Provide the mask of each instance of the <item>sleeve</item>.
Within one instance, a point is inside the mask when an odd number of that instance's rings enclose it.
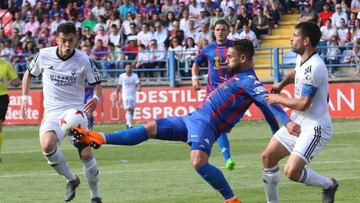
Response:
[[[18,77],[15,70],[11,64],[9,63],[7,63],[7,68],[8,66],[7,76],[10,80],[14,80],[14,79],[18,78]]]
[[[206,62],[207,58],[206,51],[206,47],[204,47],[197,56],[195,62],[198,66],[199,65],[204,62]]]
[[[305,69],[305,77],[304,84],[302,90],[301,95],[304,96],[312,98],[314,97],[316,93],[318,88],[322,82],[323,80],[321,75],[325,73],[321,73],[321,67],[319,66],[313,66],[315,67],[310,66]],[[325,74],[327,75],[327,71]]]
[[[31,76],[34,77],[38,77],[40,74],[41,76],[42,70],[39,58],[40,58],[40,52],[38,52],[33,58],[28,67],[28,71],[29,71]]]
[[[280,106],[276,104],[272,106],[268,104],[264,98],[264,95],[268,93],[268,92],[262,84],[257,80],[252,79],[248,79],[244,84],[243,87],[246,93],[254,100],[256,104],[264,114],[266,119],[271,127],[272,130],[278,128],[276,119],[274,120],[273,116],[272,116],[268,113],[271,112],[278,117],[281,122],[284,126],[289,122],[291,121],[290,119]]]
[[[265,119],[270,126],[272,133],[273,134],[274,134],[279,130],[279,126],[277,120],[275,116],[270,109],[265,107],[265,106],[260,104],[259,102],[255,101],[256,106],[261,110],[265,118]]]
[[[99,72],[97,68],[97,66],[94,60],[90,58],[88,63],[87,62],[84,71],[85,69],[85,76],[89,84],[92,85],[99,83],[101,83],[101,77]]]

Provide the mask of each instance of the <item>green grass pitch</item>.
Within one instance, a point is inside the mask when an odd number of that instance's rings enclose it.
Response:
[[[104,202],[110,203],[135,202],[158,203],[218,203],[223,202],[220,194],[212,189],[191,167],[189,159],[189,147],[183,143],[163,141],[148,141],[135,147],[115,146],[104,146],[95,151],[100,171],[101,196]],[[0,203],[20,203],[35,202],[48,203],[63,202],[65,180],[59,176],[55,172],[46,162],[41,153],[38,141],[38,127],[32,126],[7,126],[3,129],[5,138],[0,166]],[[240,197],[244,203],[261,203],[265,202],[262,180],[261,153],[271,136],[269,128],[264,121],[243,121],[230,132],[231,152],[236,164],[235,171],[226,171],[218,146],[214,145],[210,162],[221,168],[235,192]],[[334,136],[319,156],[314,159],[310,166],[325,175],[335,177],[339,180],[340,186],[336,196],[336,203],[360,203],[360,120],[334,120]],[[291,182],[282,175],[280,187],[281,203],[321,203],[321,189]],[[72,147],[67,140],[63,140],[61,147],[72,170],[80,176],[81,183],[73,202],[90,202],[87,183],[82,171],[82,166],[78,158],[77,150]],[[124,128],[124,125],[99,125],[94,129],[109,132]],[[285,162],[281,161],[282,168]]]

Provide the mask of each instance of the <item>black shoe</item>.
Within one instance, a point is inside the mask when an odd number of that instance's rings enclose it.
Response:
[[[95,197],[91,199],[91,203],[102,203],[102,199],[99,197]]]
[[[322,195],[322,203],[334,203],[335,195],[336,192],[339,185],[337,181],[336,180],[332,178],[333,184],[330,188],[323,190]]]
[[[66,185],[66,193],[64,197],[64,200],[67,202],[71,201],[75,196],[76,189],[79,185],[80,184],[80,180],[78,176],[76,176],[76,179],[68,182]]]

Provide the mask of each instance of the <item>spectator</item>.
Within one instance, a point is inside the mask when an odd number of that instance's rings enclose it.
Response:
[[[53,4],[49,12],[50,19],[54,19],[54,18],[55,13],[58,13],[62,19],[64,16],[64,12],[63,8],[59,7],[59,3],[57,1],[53,1]]]
[[[44,42],[42,43],[46,43],[44,44],[49,47],[50,45],[51,47],[51,41],[50,30],[47,28],[43,28],[40,32],[38,38],[38,40]]]
[[[146,14],[146,19],[152,19],[154,14],[160,15],[158,14],[160,14],[160,10],[158,6],[155,3],[154,5],[154,0],[149,0],[147,6],[146,4],[145,16]],[[153,20],[155,20],[154,18]]]
[[[139,72],[140,78],[146,78],[146,80],[149,80],[149,77],[153,76],[147,71],[144,71],[148,68],[145,66],[148,62],[149,64],[149,57],[146,49],[144,44],[140,44],[139,47],[139,52],[135,60],[136,60],[134,65],[136,69],[139,69]]]
[[[118,75],[117,72],[120,68],[120,62],[121,58],[120,49],[116,47],[115,46],[114,44],[110,43],[108,45],[108,52],[109,52],[107,56],[108,56],[107,61],[107,69],[109,70],[113,70],[110,73],[111,78],[114,78]]]
[[[147,0],[140,0],[140,4],[138,4],[136,8],[137,8],[137,9],[136,13],[139,14],[143,15],[143,16],[145,15],[146,17],[146,8]]]
[[[122,49],[123,44],[125,44],[126,39],[126,35],[122,32],[120,31],[116,25],[117,24],[112,24],[109,35],[109,42],[113,44],[114,44],[115,47]]]
[[[92,0],[86,0],[84,4],[81,5],[80,10],[81,11],[82,11],[83,16],[87,16],[90,12],[91,14],[92,4]]]
[[[218,1],[206,0],[205,1],[203,6],[205,11],[206,16],[211,17],[209,16],[213,16],[215,14],[214,11],[218,8],[220,8],[219,4],[216,2]]]
[[[108,30],[107,25],[106,25],[104,16],[101,15],[97,17],[97,22],[93,30],[95,33],[98,33],[100,27],[103,27],[105,30],[106,31]]]
[[[195,27],[197,28],[201,27],[202,24],[209,25],[210,23],[210,21],[209,16],[208,18],[205,14],[205,10],[201,10],[203,11],[200,11],[199,18],[195,23],[196,24]]]
[[[144,18],[142,14],[137,13],[135,18],[134,23],[136,24],[137,30],[141,30],[142,23],[144,22]]]
[[[171,41],[170,45],[168,49],[168,51],[174,51],[175,59],[175,65],[177,72],[177,76],[179,79],[180,75],[180,68],[183,67],[184,64],[181,55],[182,57],[183,52],[183,48],[179,42],[177,38],[173,38]]]
[[[122,0],[123,2],[124,3],[120,6],[119,10],[120,16],[124,19],[126,19],[129,13],[133,15],[137,14],[136,13],[136,9],[134,5],[127,0]]]
[[[98,33],[95,37],[94,41],[96,42],[100,40],[102,41],[102,46],[107,47],[109,42],[109,36],[106,32],[104,27],[100,26],[99,29]]]
[[[173,28],[169,33],[169,40],[173,40],[171,39],[176,38],[179,42],[179,44],[182,44],[185,36],[184,31],[179,28],[179,23],[178,21],[174,21],[173,24]]]
[[[158,42],[154,39],[150,41],[149,46],[149,60],[152,61],[145,66],[149,68],[164,69],[165,67],[165,51],[162,47],[158,47],[157,43]],[[156,77],[159,82],[162,79],[159,77],[164,77],[165,75],[165,71],[163,70],[159,71],[155,71],[155,79]]]
[[[358,0],[352,0],[351,3],[351,12],[354,13],[359,14],[360,12],[360,1]]]
[[[40,29],[46,28],[50,30],[51,26],[51,22],[52,23],[49,18],[48,14],[44,14],[43,17],[43,21],[40,25]]]
[[[325,25],[327,19],[331,19],[332,15],[333,15],[333,11],[330,9],[330,5],[329,3],[325,3],[323,7],[323,12],[322,10],[319,14],[319,23],[320,27]]]
[[[350,13],[350,17],[347,24],[347,28],[350,30],[351,29],[355,26],[355,21],[357,17],[356,15],[358,14],[354,13]]]
[[[175,20],[175,16],[173,12],[168,12],[165,19],[165,28],[169,31],[171,31],[173,28],[173,23],[176,19]]]
[[[12,29],[17,28],[19,32],[19,35],[24,35],[26,31],[25,30],[25,26],[26,22],[21,19],[21,14],[19,12],[15,12],[17,13],[14,13],[14,19],[12,23]]]
[[[341,19],[340,22],[340,28],[338,28],[337,33],[338,38],[338,42],[339,46],[348,46],[350,43],[351,38],[349,34],[349,30],[346,28],[346,24],[344,19]]]
[[[131,31],[130,24],[133,23],[134,23],[133,14],[129,13],[127,15],[127,19],[123,21],[122,26],[122,28],[125,34],[128,35]]]
[[[103,16],[106,18],[104,19],[109,19],[112,13],[117,12],[118,12],[117,9],[118,8],[115,8],[112,1],[108,0],[105,3],[105,11],[107,11]]]
[[[228,7],[227,12],[227,16],[226,14],[224,18],[230,25],[234,25],[234,27],[235,27],[237,20],[237,16],[235,15],[235,11],[233,7],[229,6],[231,7]]]
[[[142,26],[141,30],[138,34],[137,41],[138,39],[137,44],[140,46],[142,44],[146,47],[148,47],[148,45],[153,36],[153,33],[149,32],[148,28],[148,24],[147,23],[143,23]]]
[[[160,49],[163,49],[164,51],[166,43],[168,39],[168,30],[163,28],[163,24],[162,26],[161,22],[156,22],[155,25],[155,29],[156,29],[154,33],[153,34],[153,39],[155,39],[157,43],[156,42],[156,46]]]
[[[5,31],[4,28],[0,27],[0,41],[5,42],[3,41],[8,41],[9,39],[10,38],[5,35]]]
[[[40,24],[39,22],[34,15],[31,14],[29,17],[30,18],[29,22],[25,24],[25,30],[26,32],[30,31],[34,37],[35,36],[38,34],[38,33],[40,29]]]
[[[304,11],[300,16],[299,18],[300,22],[312,22],[317,23],[318,21],[318,16],[314,9],[312,8],[311,4],[306,1],[303,4],[305,9],[304,10]]]
[[[318,54],[322,56],[326,55],[327,53],[327,49],[323,47],[325,47],[330,44],[330,40],[337,37],[337,28],[333,26],[331,19],[327,19],[326,22],[326,24],[320,28],[321,32],[321,38],[319,43],[318,46],[320,46],[319,51],[318,49]]]
[[[221,10],[225,13],[228,13],[228,8],[231,7],[234,9],[235,7],[235,2],[232,0],[223,0],[222,2],[221,0],[220,6]]]
[[[17,45],[20,41],[21,37],[19,34],[19,32],[18,28],[13,28],[11,39],[12,46],[14,49],[15,50],[17,46]]]
[[[177,6],[173,4],[173,1],[171,0],[165,0],[164,4],[161,9],[161,12],[162,16],[167,16],[168,12],[172,12],[175,16],[176,9],[177,11]]]
[[[357,44],[355,43],[359,40],[357,39],[360,39],[360,19],[357,18],[355,21],[355,23],[354,27],[350,30],[351,34],[352,43],[355,44]]]
[[[92,15],[96,18],[99,16],[102,16],[106,14],[106,10],[105,9],[101,4],[101,0],[95,0],[94,3],[95,5],[91,10]]]
[[[86,15],[86,19],[82,22],[82,28],[89,27],[91,33],[92,32],[94,31],[94,28],[97,22],[93,19],[93,16],[91,12]]]
[[[237,22],[235,27],[238,32],[241,32],[244,24],[248,24],[250,28],[253,27],[253,17],[251,13],[249,12],[248,12],[247,8],[243,5],[241,5],[240,8],[240,12],[238,16]]]
[[[193,38],[187,38],[186,41],[183,53],[182,52],[182,56],[184,63],[184,69],[181,73],[182,76],[189,76],[191,75],[190,71],[192,66],[194,62],[199,48],[196,45]]]
[[[260,36],[261,35],[266,35],[270,34],[270,29],[269,22],[266,16],[263,15],[263,9],[261,8],[257,8],[257,17],[256,15],[253,21],[254,30],[256,35],[259,40]]]
[[[77,15],[70,16],[70,19],[68,21],[68,22],[72,22],[75,26],[77,30],[81,30],[82,28],[82,24],[78,19]]]
[[[184,10],[182,13],[182,15],[180,21],[180,29],[184,31],[185,32],[188,28],[188,22],[190,18],[189,12],[188,10]]]
[[[77,15],[79,11],[75,6],[73,2],[68,2],[66,8],[64,12],[64,19],[69,20],[70,20],[70,17],[73,16],[77,16]]]
[[[23,51],[23,53],[25,57],[25,59],[28,65],[30,63],[33,58],[34,54],[38,52],[38,49],[34,46],[36,45],[31,42],[32,41],[27,41],[27,42],[23,44],[24,53]]]
[[[253,44],[255,48],[259,46],[258,41],[255,34],[250,28],[248,24],[244,24],[243,26],[243,30],[240,34],[239,38],[242,39],[246,39],[250,40]]]
[[[194,39],[196,44],[199,42],[199,33],[195,28],[195,24],[194,19],[193,21],[192,19],[188,21],[188,30],[185,30],[185,38],[190,38]]]
[[[59,13],[54,13],[54,21],[51,23],[50,28],[50,33],[52,33],[56,32],[58,26],[61,24],[66,22],[65,20],[61,18]]]
[[[30,31],[26,32],[26,34],[21,38],[20,42],[21,42],[23,46],[24,48],[24,46],[27,42],[31,42],[32,44],[36,44],[37,42],[36,43],[35,39]]]
[[[210,30],[213,30],[214,28],[215,23],[219,20],[224,19],[221,8],[216,8],[215,11],[215,16],[212,16],[210,19]]]
[[[190,3],[189,8],[189,12],[190,18],[195,19],[193,20],[197,20],[199,18],[200,12],[200,11],[204,9],[200,6],[201,5],[197,3],[197,0],[191,0]]]
[[[119,14],[116,10],[116,12],[112,12],[110,16],[110,20],[109,18],[106,23],[106,27],[110,30],[112,25],[115,24],[117,28],[120,28],[121,26],[121,22],[119,18]]]
[[[338,41],[336,37],[335,37],[330,40],[330,45],[327,50],[327,55],[326,59],[328,64],[330,64],[326,67],[328,67],[328,74],[331,76],[329,77],[333,77],[334,69],[334,64],[338,64],[338,57],[341,53],[340,49],[338,47]]]
[[[238,40],[240,40],[240,35],[237,31],[236,33],[235,27],[234,25],[230,25],[230,31],[228,35],[227,39],[235,41]]]
[[[93,34],[92,33],[89,27],[85,27],[83,30],[81,38],[82,42],[83,41],[89,40],[90,44],[91,45],[88,45],[92,47],[94,44],[95,35]]]
[[[130,26],[131,31],[130,32],[127,36],[127,40],[130,41],[132,40],[136,42],[138,41],[138,33],[137,28],[135,23],[131,23]]]
[[[134,40],[129,40],[127,44],[124,49],[124,59],[129,61],[131,62],[136,59],[138,51],[138,47],[136,41]]]
[[[208,24],[203,24],[205,23],[201,24],[200,29],[200,31],[198,37],[198,42],[197,44],[199,44],[199,42],[203,39],[207,39],[208,42],[212,42],[213,40],[213,36],[211,31],[209,31],[208,26],[209,28]]]
[[[5,60],[9,62],[9,63],[13,63],[14,61],[15,56],[15,52],[13,48],[11,47],[11,43],[8,39],[7,41],[0,41],[0,57]]]
[[[348,17],[347,13],[342,11],[342,7],[341,4],[336,4],[335,9],[336,10],[334,14],[332,16],[332,23],[338,28],[340,28],[340,19],[342,18],[344,19],[346,24],[347,24]]]
[[[92,49],[92,59],[96,60],[100,65],[103,74],[103,78],[106,80],[111,79],[111,75],[108,68],[107,63],[107,58],[108,58],[107,54],[108,50],[107,47],[103,46],[103,43],[101,39],[99,39],[95,41],[95,45]]]

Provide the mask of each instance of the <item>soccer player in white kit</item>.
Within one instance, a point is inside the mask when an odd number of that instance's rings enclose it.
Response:
[[[309,162],[323,149],[332,136],[332,125],[330,116],[328,110],[328,78],[327,69],[323,61],[317,53],[316,48],[321,36],[320,28],[315,24],[308,22],[304,22],[296,25],[292,36],[290,40],[293,51],[299,55],[296,61],[295,70],[291,71],[283,81],[273,86],[272,93],[265,96],[268,103],[273,104],[280,104],[293,110],[290,118],[301,126],[301,131],[298,137],[289,134],[285,127],[280,128],[275,134],[265,149],[262,155],[264,171],[263,175],[266,197],[268,203],[276,203],[280,202],[278,188],[280,172],[278,162],[283,158],[290,155],[286,163],[284,170],[286,176],[291,180],[296,182],[303,183],[308,186],[314,186],[322,188],[322,203],[330,203],[334,202],[335,193],[339,183],[333,178],[323,176],[309,167],[308,166]],[[294,83],[294,98],[287,98],[279,95],[281,90],[290,83]]]
[[[125,67],[125,73],[120,74],[118,80],[118,84],[116,92],[116,100],[120,99],[119,95],[121,91],[122,98],[121,96],[121,98],[123,103],[123,107],[126,111],[125,115],[127,128],[132,128],[132,122],[136,101],[136,92],[138,87],[139,92],[141,89],[140,82],[139,78],[137,74],[132,72],[132,65],[128,63]]]
[[[75,48],[77,43],[76,30],[74,23],[65,23],[58,26],[56,39],[58,46],[41,49],[39,53],[35,55],[26,72],[23,78],[21,112],[25,119],[28,106],[29,94],[32,78],[42,75],[44,102],[44,114],[42,123],[40,127],[40,143],[43,154],[48,163],[56,170],[58,174],[63,176],[68,182],[66,186],[66,193],[64,197],[64,201],[71,201],[75,196],[76,189],[80,183],[80,179],[70,169],[66,162],[63,154],[58,147],[65,136],[60,127],[59,122],[61,114],[67,109],[74,108],[86,111],[88,115],[94,111],[101,95],[101,80],[100,75],[93,60],[89,58],[86,54]],[[99,193],[99,188],[98,184],[99,178],[96,160],[92,153],[91,148],[83,143],[75,142],[75,138],[72,142],[78,149],[83,166],[85,177],[87,178],[91,193],[91,203],[97,203],[102,202]],[[94,96],[84,106],[85,86],[85,80],[94,85]]]

